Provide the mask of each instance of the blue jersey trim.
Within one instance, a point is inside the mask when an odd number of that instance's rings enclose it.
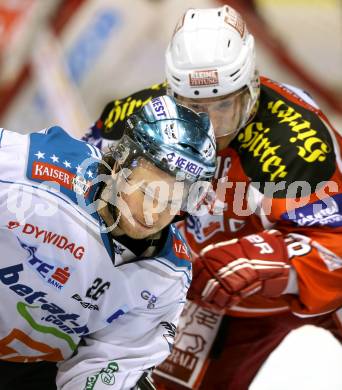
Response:
[[[81,140],[76,139],[69,135],[65,130],[57,126],[47,129],[46,134],[42,133],[31,133],[29,136],[30,141],[26,171],[26,177],[32,181],[41,183],[45,181],[58,182],[61,192],[81,208],[83,203],[87,206],[92,203],[95,194],[98,188],[100,183],[94,183],[93,179],[97,176],[99,161],[101,154],[99,150]]]
[[[167,267],[173,271],[177,273],[184,273],[184,274],[186,277],[188,283],[190,284],[192,279],[189,274],[189,272],[191,269],[191,263],[190,266],[190,270],[188,271],[184,271],[186,270],[179,268],[181,269],[176,269],[169,264],[163,261],[159,258],[152,259],[162,264]],[[165,260],[167,260],[166,258]]]

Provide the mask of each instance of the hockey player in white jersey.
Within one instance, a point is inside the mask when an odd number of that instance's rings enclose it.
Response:
[[[1,307],[0,318],[0,389],[22,389],[101,390],[133,388],[147,370],[164,360],[171,351],[177,323],[191,279],[191,266],[188,248],[175,227],[170,224],[178,212],[201,195],[201,191],[212,178],[215,168],[215,148],[214,137],[208,116],[196,113],[175,103],[171,97],[163,96],[155,99],[128,119],[125,132],[119,143],[104,156],[95,147],[71,137],[60,127],[52,127],[39,132],[24,135],[0,129],[0,161],[1,167],[0,190],[0,243],[1,247],[0,280]]]

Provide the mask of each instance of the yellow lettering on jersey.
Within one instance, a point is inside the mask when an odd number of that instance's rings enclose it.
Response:
[[[294,108],[289,106],[282,100],[268,102],[268,108],[271,112],[271,113],[282,119],[278,123],[288,123],[290,129],[296,134],[288,140],[295,144],[302,143],[302,145],[296,145],[298,150],[297,155],[307,162],[310,163],[317,161],[321,162],[325,161],[327,155],[330,151],[329,145],[317,136],[317,131],[311,128],[311,123],[308,121],[303,119],[300,113],[296,112]]]
[[[238,140],[242,147],[253,153],[253,157],[257,157],[264,173],[269,173],[271,182],[279,178],[283,178],[287,175],[286,166],[282,162],[282,158],[277,155],[277,151],[280,147],[280,145],[272,146],[270,140],[266,135],[270,130],[270,128],[264,128],[262,122],[253,122],[248,125],[245,128],[238,136]]]

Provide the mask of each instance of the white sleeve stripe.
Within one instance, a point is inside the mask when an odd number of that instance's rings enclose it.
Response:
[[[93,146],[93,145],[86,143],[87,147],[90,149],[92,157],[97,159],[101,159],[101,154],[98,149]]]

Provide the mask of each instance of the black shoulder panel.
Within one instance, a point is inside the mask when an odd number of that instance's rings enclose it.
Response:
[[[166,94],[166,82],[154,85],[149,88],[136,92],[123,99],[117,99],[107,104],[100,118],[96,123],[96,126],[100,131],[101,136],[106,139],[115,140],[120,139],[123,133],[125,120],[126,118],[146,104],[155,97]]]
[[[265,189],[265,183],[270,182],[276,183],[284,182],[284,189],[276,192],[273,197],[293,196],[286,192],[290,184],[296,181],[306,182],[305,186],[310,189],[310,193],[314,192],[318,183],[330,179],[335,169],[335,157],[332,140],[327,128],[316,113],[290,100],[283,94],[263,85],[261,91],[258,111],[252,122],[239,131],[230,146],[236,150],[239,156],[246,175],[254,182],[260,182],[262,193]]]

